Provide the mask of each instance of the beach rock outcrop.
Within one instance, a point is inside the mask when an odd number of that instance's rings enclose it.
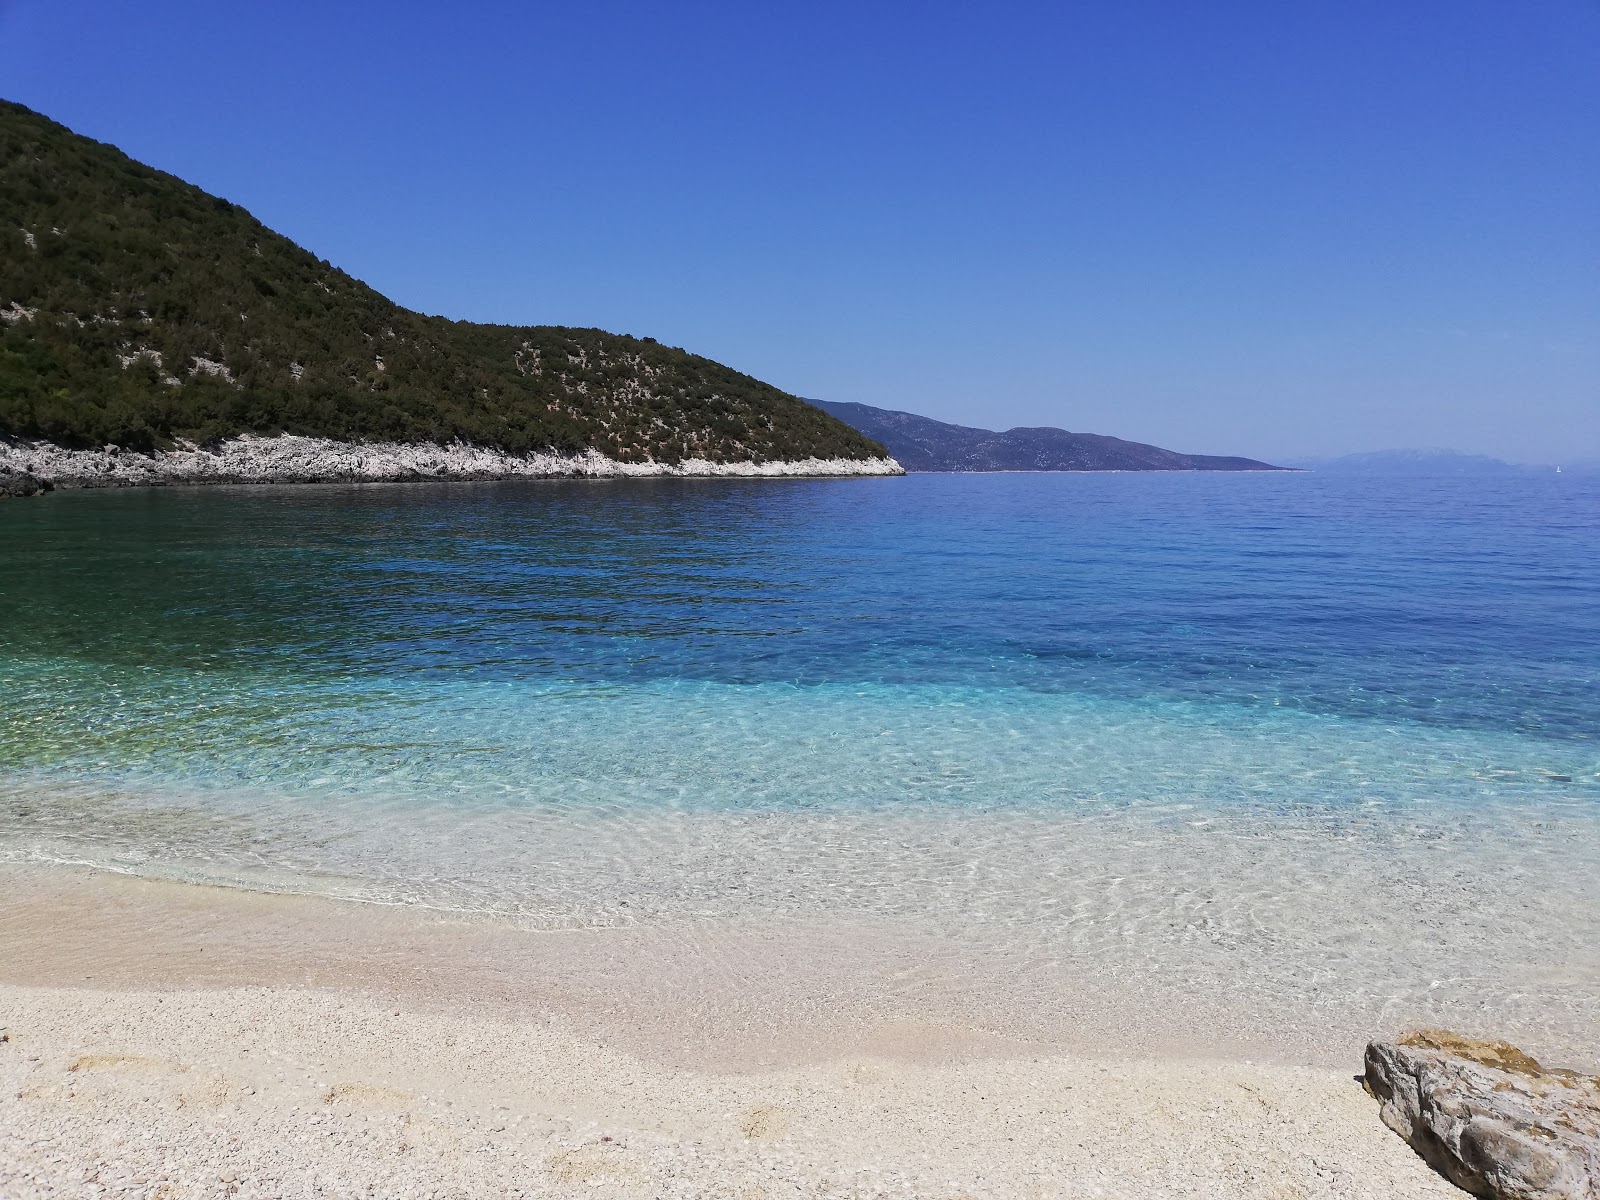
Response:
[[[1454,1184],[1475,1195],[1500,1200],[1600,1200],[1600,1079],[1544,1066],[1508,1042],[1479,1040],[1443,1031],[1417,1029],[1392,1042],[1371,1042],[1365,1052],[1365,1087],[1381,1103],[1381,1119],[1412,1146],[1421,1157]]]

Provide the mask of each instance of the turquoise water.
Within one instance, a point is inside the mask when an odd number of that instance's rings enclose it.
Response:
[[[840,918],[895,923],[1014,949],[1019,960],[1195,971],[1241,966],[1286,988],[1335,977],[1346,990],[1394,998],[1450,981],[1460,1003],[1593,1005],[1600,953],[1600,482],[1573,478],[1362,480],[1304,475],[926,475],[890,480],[589,482],[66,493],[0,507],[0,683],[7,701],[0,750],[0,860],[85,862],[137,872],[502,915],[535,926]]]

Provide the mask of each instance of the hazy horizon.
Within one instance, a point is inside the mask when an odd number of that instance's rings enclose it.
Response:
[[[1486,1],[1204,9],[1153,2],[1073,12],[1042,4],[845,6],[765,13],[730,4],[523,6],[441,21],[432,6],[396,3],[379,19],[334,5],[231,10],[182,0],[153,11],[94,0],[0,0],[0,93],[248,208],[263,221],[408,307],[474,321],[595,326],[683,346],[797,393],[992,428],[1045,424],[1203,453],[1277,460],[1434,445],[1535,464],[1600,458],[1600,77],[1600,7],[1559,0],[1511,9]]]
[[[1439,445],[1414,446],[1371,446],[1335,454],[1290,454],[1277,457],[1263,456],[1262,461],[1282,465],[1291,465],[1295,463],[1328,462],[1349,458],[1389,455],[1399,456],[1410,455],[1433,457],[1462,457],[1487,460],[1517,467],[1555,467],[1570,463],[1600,466],[1600,458],[1591,459],[1573,455],[1558,459],[1534,461],[1507,458],[1503,456]],[[950,424],[1002,433],[1020,429],[1049,427],[1037,425],[1009,425],[997,426],[977,424],[969,421],[949,421]],[[1054,426],[1075,433],[1102,434],[1107,431]],[[1184,452],[1182,447],[1164,446],[1162,448]],[[824,398],[810,398],[815,402]],[[927,414],[912,413],[923,417]],[[889,410],[907,412],[911,410]]]

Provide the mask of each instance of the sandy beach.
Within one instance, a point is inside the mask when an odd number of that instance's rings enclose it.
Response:
[[[791,946],[747,932],[668,954],[655,930],[531,932],[402,910],[158,882],[58,868],[7,867],[0,878],[0,1194],[10,1198],[122,1195],[151,1197],[420,1196],[1412,1197],[1457,1195],[1378,1122],[1375,1105],[1353,1080],[1361,1046],[1330,1045],[1251,1061],[1149,1026],[1135,999],[1048,1037],[1001,1032],[936,1012],[900,1011],[864,963],[798,934]]]

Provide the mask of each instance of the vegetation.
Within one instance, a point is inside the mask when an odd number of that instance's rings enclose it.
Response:
[[[479,325],[412,313],[262,225],[245,210],[12,103],[0,104],[0,435],[40,438],[71,446],[117,445],[147,449],[244,433],[292,433],[351,441],[466,442],[513,452],[595,449],[623,461],[750,460],[880,456],[880,445],[793,396],[713,362],[655,342],[588,329]]]
[[[911,413],[854,403],[818,401],[811,402],[885,445],[896,460],[908,471],[1250,471],[1283,469],[1253,459],[1231,456],[1192,455],[1103,435],[1071,432],[1053,427],[1017,427],[1002,432],[945,423]]]

